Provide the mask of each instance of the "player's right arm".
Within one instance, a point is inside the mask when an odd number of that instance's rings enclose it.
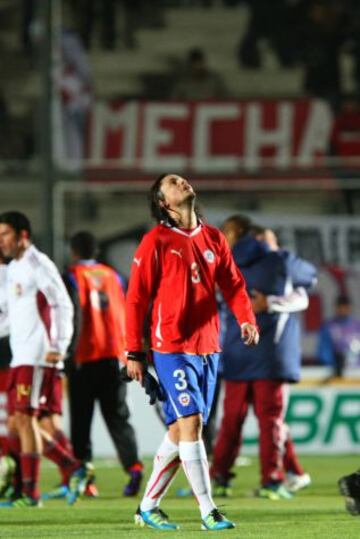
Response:
[[[56,362],[63,358],[70,343],[73,332],[73,306],[61,277],[54,263],[44,255],[43,257],[33,258],[32,260],[34,275],[38,290],[44,295],[49,306],[51,315],[50,332],[50,339],[49,362]]]
[[[145,320],[152,299],[154,294],[159,273],[159,251],[154,237],[152,233],[145,235],[138,248],[135,253],[131,268],[129,284],[126,299],[126,348],[128,352],[127,368],[128,374],[132,379],[136,379],[142,384],[145,367],[143,344],[143,332]]]

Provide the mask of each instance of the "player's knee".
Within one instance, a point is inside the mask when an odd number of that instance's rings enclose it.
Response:
[[[180,440],[180,432],[178,422],[173,422],[175,423],[170,424],[168,428],[168,435],[170,439],[174,444],[178,444]]]
[[[17,411],[14,416],[14,420],[17,430],[21,430],[19,431],[31,429],[34,423],[34,418],[30,415],[24,412]]]
[[[56,430],[57,430],[54,425],[52,420],[51,416],[44,416],[39,420],[39,424],[41,428],[41,429],[45,431],[52,436],[53,436]]]
[[[198,414],[190,416],[181,418],[178,420],[179,432],[179,436],[181,441],[196,441],[201,439],[202,429],[202,423],[201,416]]]

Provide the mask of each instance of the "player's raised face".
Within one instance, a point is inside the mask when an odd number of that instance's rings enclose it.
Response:
[[[178,175],[170,174],[163,178],[160,189],[162,194],[164,198],[163,203],[164,201],[165,206],[174,207],[182,205],[185,201],[191,201],[195,199],[195,193],[192,187],[186,179]]]
[[[23,249],[24,245],[25,235],[27,236],[27,233],[23,232],[17,233],[14,228],[9,225],[4,223],[0,223],[0,248],[2,252],[3,256],[11,258],[16,258]]]

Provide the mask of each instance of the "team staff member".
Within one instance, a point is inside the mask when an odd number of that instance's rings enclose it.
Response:
[[[309,299],[307,291],[304,287],[293,288],[287,296],[272,296],[268,297],[260,292],[252,292],[252,302],[255,313],[258,314],[264,312],[295,314],[306,310],[309,305]],[[309,474],[304,471],[296,454],[295,444],[292,440],[289,426],[283,421],[283,463],[286,474],[286,488],[290,493],[295,493],[311,484],[311,478]],[[280,248],[277,236],[272,229],[253,224],[251,228],[251,234],[259,241],[265,242],[271,251],[278,251],[286,262],[291,265],[298,259],[295,255],[286,250]],[[285,384],[284,389],[284,394],[288,392]],[[294,336],[296,340],[298,336],[295,332]],[[286,415],[286,411],[284,407],[284,416]]]
[[[202,424],[207,421],[213,398],[219,356],[218,319],[215,289],[217,283],[237,319],[244,340],[248,345],[257,344],[259,335],[255,325],[255,319],[242,275],[236,267],[225,239],[220,231],[201,222],[195,206],[195,192],[186,179],[174,174],[164,174],[154,184],[150,192],[152,212],[159,224],[145,235],[134,256],[127,298],[127,370],[130,377],[146,384],[146,367],[143,346],[143,330],[145,318],[151,304],[151,345],[156,372],[166,395],[164,409],[168,431],[155,456],[153,470],[135,519],[136,523],[158,529],[178,529],[176,524],[168,522],[159,506],[160,501],[181,463],[200,508],[203,529],[215,531],[235,527],[216,507],[212,499],[207,457],[201,436]]]
[[[7,298],[12,356],[8,387],[8,399],[9,415],[19,438],[20,464],[22,483],[22,496],[9,503],[14,506],[39,506],[39,488],[40,457],[42,449],[40,429],[37,418],[41,410],[52,396],[52,377],[49,373],[63,357],[71,339],[73,310],[72,305],[60,276],[53,262],[33,245],[31,239],[31,226],[27,217],[19,212],[13,211],[0,214],[0,247],[4,256],[12,259],[8,266],[7,277]],[[48,331],[40,313],[39,304],[39,297],[44,297],[49,308],[49,326]],[[80,469],[73,484],[74,490],[73,495],[77,497],[84,471]]]
[[[231,477],[231,469],[238,454],[241,443],[242,427],[248,412],[249,405],[252,404],[259,423],[259,447],[261,471],[261,486],[258,496],[272,499],[291,498],[284,484],[283,447],[285,441],[284,418],[287,402],[286,394],[288,382],[298,382],[300,375],[301,354],[299,321],[296,314],[291,314],[303,304],[303,296],[299,294],[294,299],[291,313],[286,311],[288,305],[282,305],[279,296],[289,297],[292,290],[299,287],[310,287],[316,279],[316,270],[313,265],[285,251],[271,251],[266,244],[258,241],[249,234],[250,222],[245,216],[235,215],[224,222],[223,231],[232,249],[235,261],[245,277],[250,291],[256,290],[267,296],[268,305],[264,311],[258,308],[257,321],[261,330],[261,340],[257,349],[249,349],[244,346],[234,317],[228,312],[222,357],[224,364],[223,375],[225,382],[224,414],[214,449],[211,475],[217,484],[225,486]],[[300,306],[296,307],[295,302],[299,302]]]
[[[75,234],[70,240],[72,264],[66,276],[66,282],[76,310],[76,337],[68,367],[71,428],[71,439],[76,457],[85,462],[92,461],[90,433],[95,402],[99,401],[100,409],[116,449],[118,457],[130,479],[123,492],[124,496],[134,496],[138,493],[141,483],[143,466],[139,459],[134,430],[129,421],[129,411],[126,401],[126,383],[120,379],[120,359],[124,359],[125,336],[125,299],[119,275],[110,267],[95,260],[97,248],[95,236],[86,231]]]

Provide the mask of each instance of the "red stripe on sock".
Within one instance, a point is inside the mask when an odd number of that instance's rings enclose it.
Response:
[[[161,489],[150,498],[152,499],[156,499],[161,496],[161,495],[167,487],[173,478],[177,471],[177,469],[174,469],[173,472],[168,479]]]
[[[146,496],[150,496],[151,493],[158,483],[163,475],[165,473],[170,470],[176,466],[180,465],[180,461],[179,457],[176,457],[174,460],[169,463],[166,467],[161,470],[156,480],[149,491],[146,495]]]

